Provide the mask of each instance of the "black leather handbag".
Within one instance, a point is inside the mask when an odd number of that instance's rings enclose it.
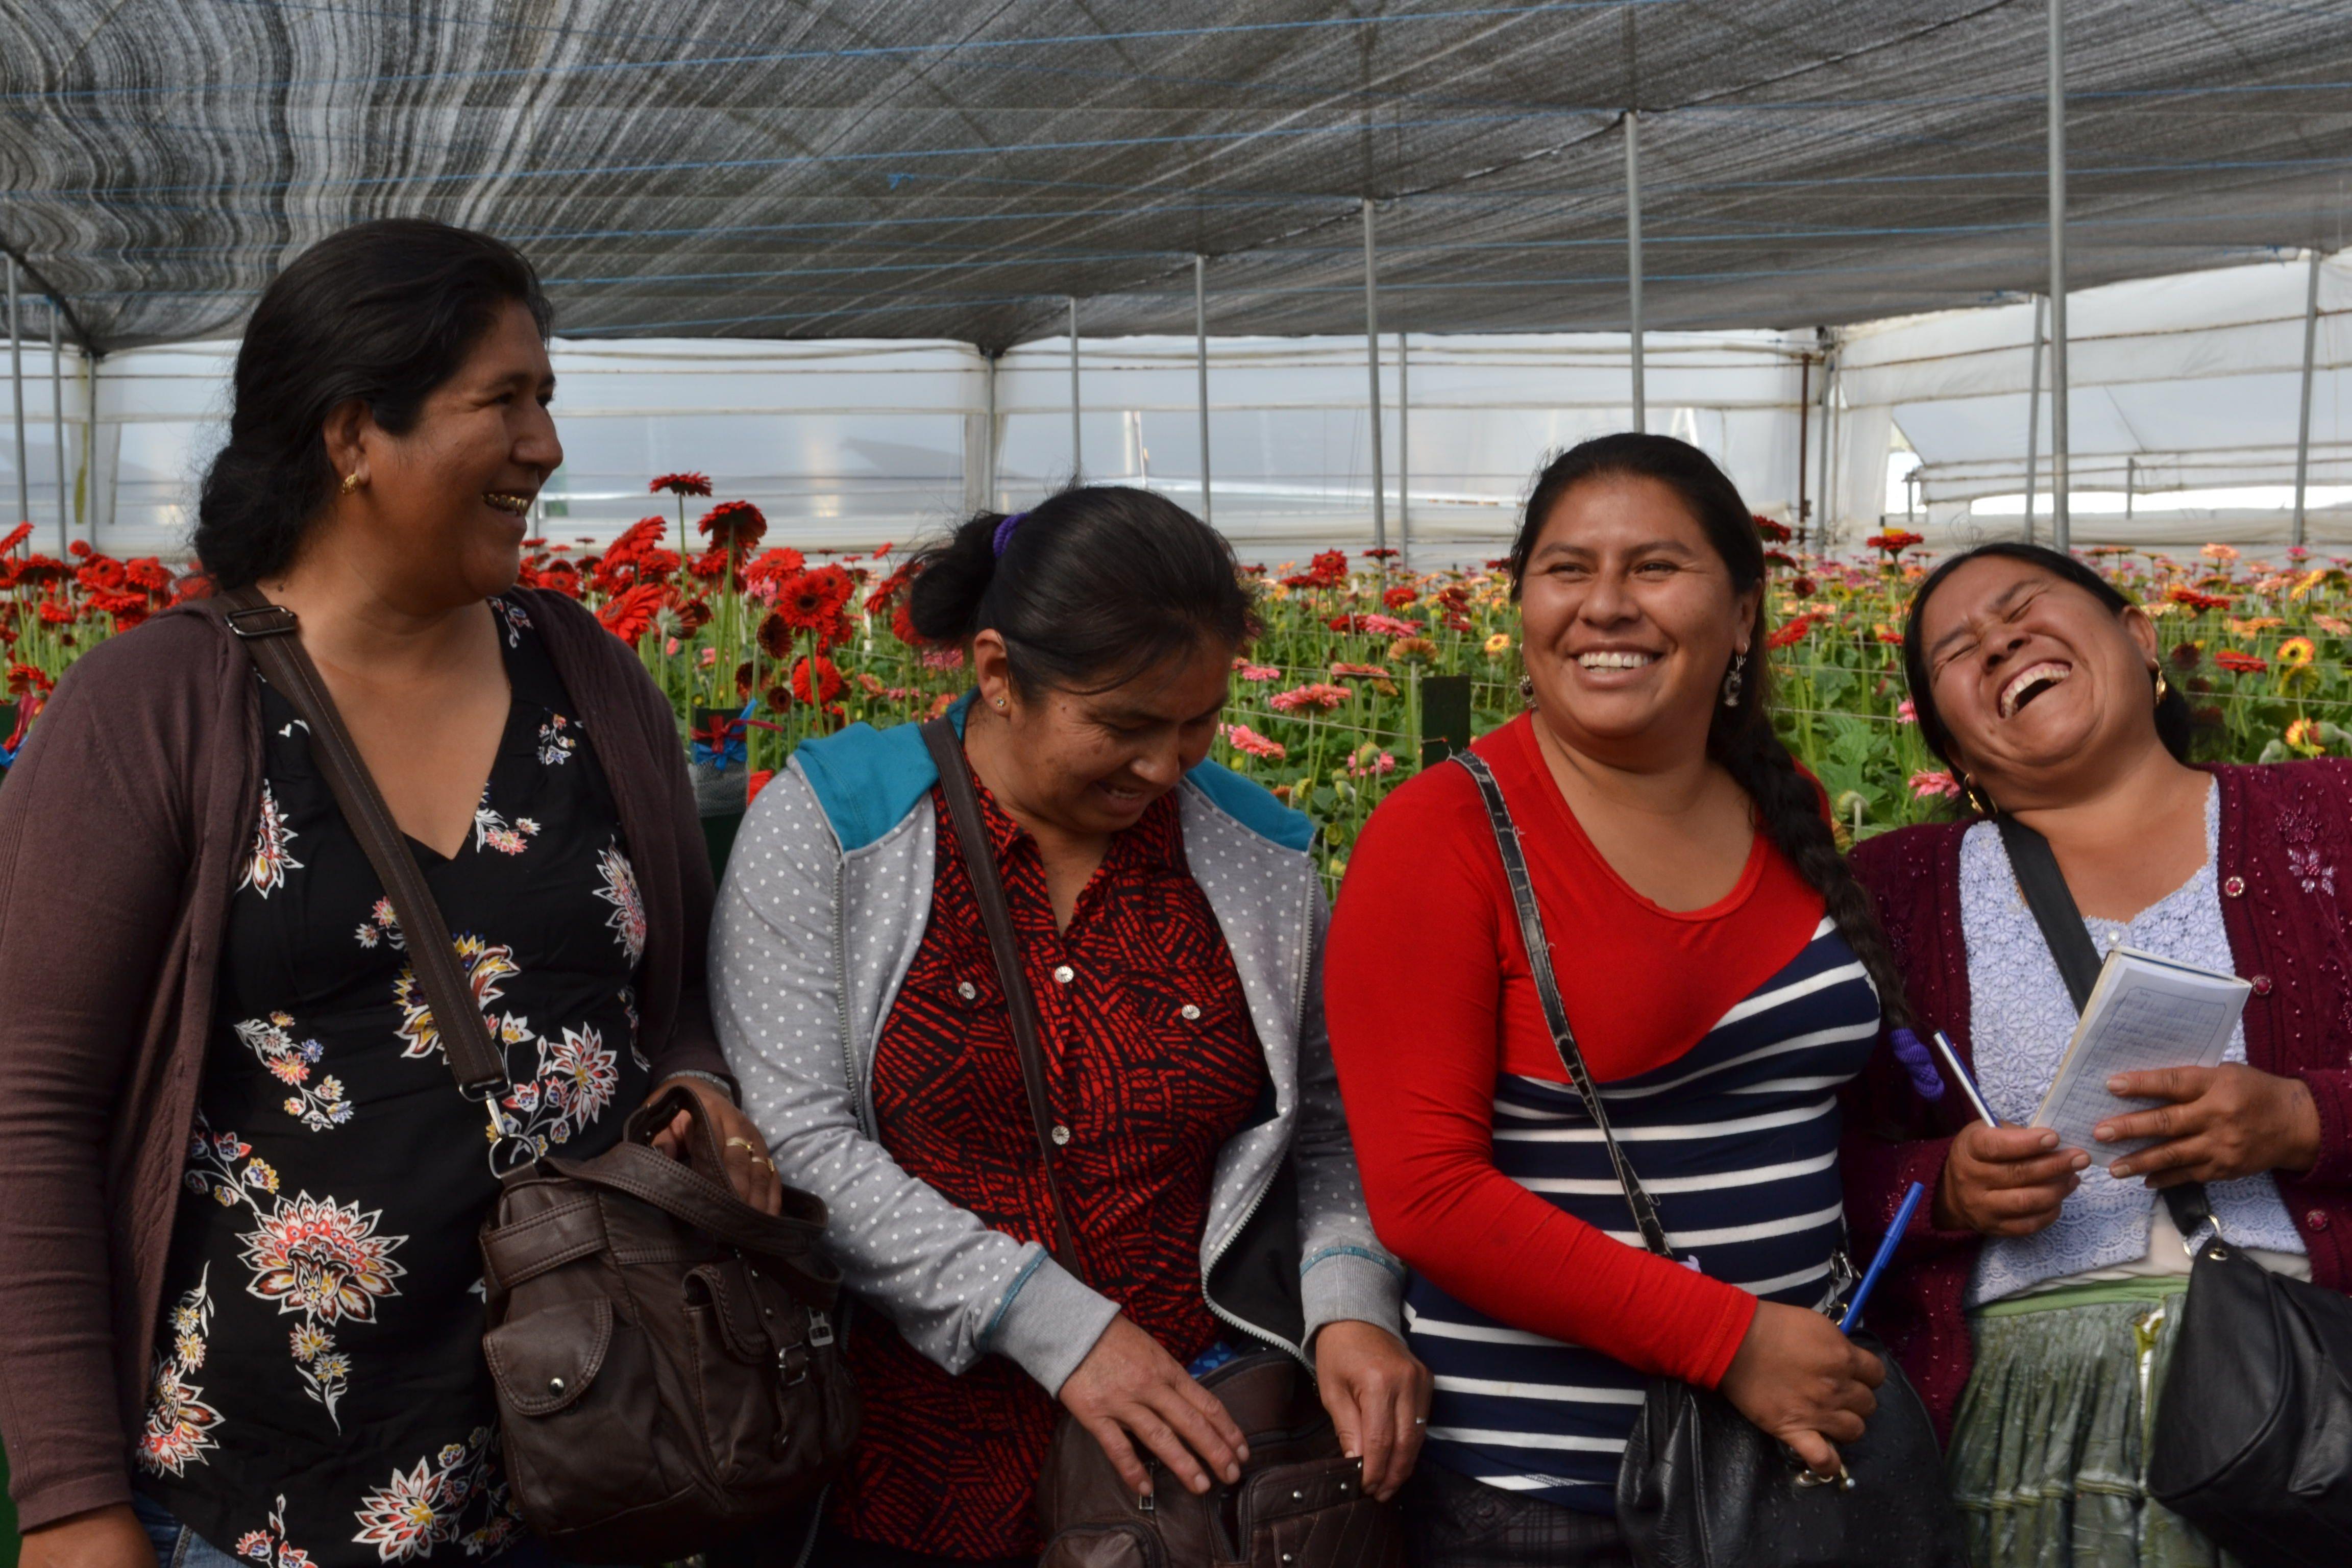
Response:
[[[1842,1474],[1825,1482],[1718,1394],[1671,1378],[1653,1379],[1622,1461],[1616,1489],[1617,1519],[1635,1562],[1649,1568],[1960,1568],[1965,1560],[1958,1515],[1950,1500],[1931,1421],[1915,1389],[1875,1338],[1858,1332],[1853,1341],[1885,1361],[1886,1374],[1862,1440],[1841,1445]],[[1519,838],[1498,784],[1482,759],[1466,751],[1454,756],[1477,781],[1507,877],[1531,970],[1562,1065],[1602,1140],[1646,1247],[1663,1258],[1676,1258],[1655,1207],[1616,1141],[1564,1012]]]
[[[2194,1261],[2164,1385],[2157,1391],[2147,1484],[2150,1493],[2251,1568],[2341,1568],[2352,1560],[2352,1297],[2273,1273],[2226,1242],[2200,1183],[2164,1188],[2162,1195]],[[2046,838],[2005,816],[1998,824],[2012,868],[2078,1011],[2087,1002],[2102,963]]]

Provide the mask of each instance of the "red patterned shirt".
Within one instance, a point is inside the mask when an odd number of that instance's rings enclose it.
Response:
[[[1043,1018],[1051,1114],[1070,1134],[1056,1154],[1061,1187],[1088,1280],[1181,1363],[1207,1349],[1221,1332],[1204,1300],[1199,1263],[1213,1163],[1220,1148],[1260,1110],[1267,1077],[1232,956],[1205,897],[1188,871],[1175,796],[1156,800],[1134,826],[1118,834],[1078,900],[1067,931],[1057,931],[1037,845],[982,788],[980,805],[1003,879],[1029,985]],[[929,925],[877,1045],[872,1089],[879,1141],[904,1168],[997,1230],[1050,1246],[1051,1215],[1014,1043],[971,882],[954,845],[943,794],[933,788],[940,847]],[[1037,1552],[1034,1493],[1058,1407],[1014,1363],[992,1355],[957,1377],[914,1351],[885,1319],[870,1310],[854,1315],[847,1347],[866,1412],[863,1437],[837,1489],[835,1526],[854,1537],[929,1553],[984,1559]]]

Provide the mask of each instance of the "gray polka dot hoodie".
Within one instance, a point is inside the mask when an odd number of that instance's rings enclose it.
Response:
[[[826,1240],[857,1300],[886,1313],[917,1349],[957,1373],[991,1351],[1010,1357],[1054,1394],[1116,1315],[1117,1306],[1061,1268],[1041,1247],[992,1228],[900,1167],[875,1137],[870,1079],[875,1047],[927,926],[938,844],[928,795],[938,776],[915,724],[878,731],[863,724],[803,744],[753,804],[732,849],[711,932],[709,989],[719,1039],[783,1181],[821,1196],[831,1213]],[[1228,942],[1269,1071],[1275,1114],[1234,1136],[1217,1156],[1201,1258],[1205,1293],[1220,1319],[1302,1354],[1324,1322],[1360,1319],[1399,1332],[1402,1267],[1378,1243],[1366,1211],[1323,1022],[1320,963],[1328,902],[1307,852],[1312,827],[1257,784],[1205,761],[1179,785],[1186,858]]]

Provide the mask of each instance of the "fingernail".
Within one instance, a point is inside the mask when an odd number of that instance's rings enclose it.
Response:
[[[2106,1087],[2110,1092],[2119,1094],[2123,1092],[2126,1081],[2121,1075],[2112,1077],[2107,1080]]]
[[[2057,1145],[2058,1138],[2054,1131],[2044,1131],[2038,1142],[2038,1146],[2044,1149],[2053,1148]]]
[[[2114,1133],[2112,1128],[2104,1123],[2095,1129],[2095,1137],[2097,1141],[2104,1142],[2113,1141]]]
[[[2078,1152],[2074,1156],[2071,1162],[2071,1168],[2076,1171],[2086,1169],[2090,1163],[2090,1158],[2086,1153]]]
[[[2132,1173],[2132,1168],[2127,1162],[2117,1161],[2109,1167],[2111,1175],[2117,1178],[2126,1177]]]
[[[1226,1467],[1225,1479],[1228,1483],[1238,1482],[1242,1473],[1241,1467],[1237,1464],[1231,1464]]]
[[[1244,1441],[1237,1447],[1237,1454],[1242,1462],[1246,1463],[1250,1456],[1250,1449]]]

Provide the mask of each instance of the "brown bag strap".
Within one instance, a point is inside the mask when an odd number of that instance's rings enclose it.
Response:
[[[467,1097],[489,1101],[511,1088],[503,1054],[494,1043],[436,901],[298,635],[298,616],[247,586],[223,594],[226,623],[268,679],[308,726],[312,753],[341,813],[383,886],[434,1019],[450,1070]]]
[[[920,732],[938,770],[950,814],[950,827],[978,900],[995,968],[1007,1005],[1045,1176],[1055,1241],[1053,1250],[1056,1262],[1083,1282],[1087,1279],[1058,1187],[1055,1145],[1052,1140],[1040,1016],[1024,975],[999,870],[991,849],[960,736],[950,719],[944,717],[923,723]]]

